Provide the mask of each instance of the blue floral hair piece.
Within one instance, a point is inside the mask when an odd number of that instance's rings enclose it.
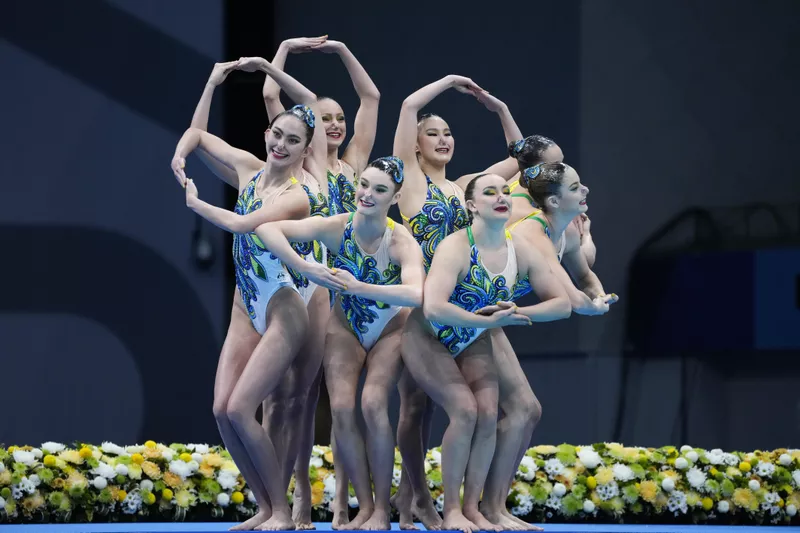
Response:
[[[540,175],[542,168],[542,164],[527,168],[523,173],[523,177],[525,186],[531,181]]]
[[[526,144],[526,139],[522,139],[513,143],[512,149],[511,150],[513,155],[515,156],[521,153]]]
[[[369,166],[379,169],[389,175],[396,184],[401,185],[404,179],[404,163],[399,157],[392,156],[378,158],[371,162]]]
[[[290,109],[289,112],[302,120],[311,128],[315,128],[315,117],[313,112],[311,108],[305,105],[296,105]]]

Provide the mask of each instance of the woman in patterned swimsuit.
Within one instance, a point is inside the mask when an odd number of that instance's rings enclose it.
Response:
[[[470,227],[453,233],[439,244],[426,280],[423,309],[412,310],[403,334],[402,355],[406,367],[416,382],[436,403],[444,408],[450,421],[442,441],[442,465],[444,489],[444,521],[442,529],[470,532],[478,530],[499,530],[500,526],[486,519],[478,509],[480,495],[494,453],[498,410],[498,382],[492,347],[487,329],[567,318],[570,314],[569,302],[563,289],[541,256],[527,247],[516,246],[504,226],[510,214],[510,193],[503,177],[491,174],[475,176],[465,191],[466,205],[474,219]],[[511,303],[517,279],[524,276],[529,278],[542,303],[519,309]],[[462,479],[465,479],[463,511],[459,496]]]
[[[283,70],[288,53],[302,53],[312,51],[337,54],[345,65],[361,104],[355,116],[353,135],[340,159],[339,153],[347,134],[347,125],[342,107],[333,98],[321,97],[318,102],[321,124],[325,129],[327,144],[327,204],[330,215],[354,212],[356,208],[355,196],[356,190],[355,185],[356,177],[366,168],[376,135],[380,93],[364,68],[344,43],[323,38],[293,38],[282,42],[271,64]],[[295,468],[296,484],[293,510],[297,525],[311,528],[311,504],[310,481],[308,477],[308,462],[312,451],[314,419],[322,376],[321,365],[324,328],[325,320],[322,327],[311,327],[311,333],[320,370],[308,393],[308,399],[305,407],[303,439],[297,443],[299,451]],[[348,521],[349,500],[347,476],[340,467],[333,436],[331,442],[334,449],[334,464],[337,482],[337,489],[333,504],[334,515],[332,525],[335,530]],[[263,87],[263,96],[270,119],[284,110],[280,100],[280,86],[268,76]],[[313,302],[316,313],[323,314],[323,302]],[[328,306],[333,306],[333,294],[328,300]],[[329,309],[325,314],[326,320],[329,315]],[[332,258],[329,254],[329,266]]]
[[[291,529],[295,527],[285,495],[289,475],[273,475],[282,470],[282,455],[288,453],[272,429],[261,427],[255,417],[258,405],[279,388],[304,341],[308,325],[308,314],[299,290],[284,265],[262,245],[253,232],[258,225],[273,220],[308,217],[310,213],[309,199],[294,176],[294,171],[303,158],[309,155],[311,172],[324,175],[324,157],[314,158],[314,154],[324,153],[324,132],[315,126],[314,114],[310,107],[299,105],[275,118],[265,133],[267,156],[266,163],[246,152],[233,148],[220,139],[199,129],[189,128],[178,144],[172,166],[174,173],[187,192],[187,203],[193,210],[219,227],[234,233],[234,258],[236,266],[237,302],[232,311],[231,323],[222,351],[215,384],[214,412],[223,440],[256,496],[260,513],[236,529],[251,529],[258,526],[268,529]],[[235,173],[240,193],[235,212],[214,207],[198,199],[196,186],[184,176],[185,157],[197,148]],[[236,62],[236,68],[247,71],[262,70],[275,78],[296,101],[316,105],[316,96],[296,81],[260,58],[243,58]]]
[[[366,362],[367,372],[361,404],[366,420],[374,419],[380,407],[370,402],[374,390],[390,390],[386,383],[387,377],[395,375],[400,364],[399,349],[402,329],[409,310],[401,308],[421,306],[424,274],[421,251],[409,232],[387,217],[390,206],[397,202],[403,182],[403,162],[394,156],[373,161],[360,177],[356,196],[358,208],[356,212],[326,218],[269,224],[257,229],[257,233],[264,243],[280,257],[312,279],[320,279],[331,272],[327,267],[301,262],[292,251],[289,241],[320,240],[334,254],[334,275],[346,285],[339,296],[327,329],[324,362],[326,384],[330,392],[335,434],[345,468],[354,486],[359,503],[359,514],[344,529],[390,529],[389,508],[393,459],[391,428],[387,412],[380,431],[366,433],[376,497],[374,504],[365,446],[356,420],[356,395],[360,373]],[[376,439],[385,439],[388,431],[389,472],[376,471],[375,449],[385,450],[387,443],[375,443]]]

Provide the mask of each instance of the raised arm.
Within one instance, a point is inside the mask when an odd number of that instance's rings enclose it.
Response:
[[[355,118],[353,135],[342,157],[355,171],[358,176],[367,166],[376,136],[380,94],[377,87],[363,67],[344,43],[329,40],[314,46],[313,49],[325,52],[338,54],[349,74],[360,100],[360,105]]]
[[[250,174],[263,166],[263,162],[248,152],[233,147],[218,137],[196,128],[188,128],[177,144],[171,167],[176,177],[182,186],[186,187],[185,160],[188,155],[196,150],[201,150],[225,166],[233,170],[237,176],[236,186],[238,189],[238,176]]]
[[[336,278],[333,271],[326,266],[313,262],[309,262],[299,256],[291,246],[289,242],[301,242],[320,241],[330,249],[335,249],[341,241],[344,225],[344,215],[331,217],[310,217],[299,220],[287,220],[261,225],[254,231],[266,248],[289,267],[300,272],[317,284],[333,290],[342,290],[346,287],[342,280]]]
[[[218,86],[224,81],[229,73],[234,70],[237,62],[233,61],[224,63],[216,63],[206,84],[203,92],[195,110],[190,127],[206,131],[208,130],[208,122],[211,103],[215,89]],[[229,167],[212,157],[202,149],[195,152],[199,158],[216,176],[232,186],[238,188],[238,177],[234,169]]]
[[[326,40],[326,36],[311,38],[298,38],[288,39],[282,42],[277,51],[271,63],[276,68],[283,71],[285,66],[285,62],[289,53],[303,53],[311,51],[312,47],[322,43]],[[268,116],[270,122],[279,114],[285,110],[280,100],[280,96],[281,86],[273,80],[271,76],[266,76],[262,92]]]
[[[281,195],[279,202],[267,209],[258,209],[246,215],[240,215],[234,212],[211,205],[199,199],[198,192],[193,180],[188,179],[186,189],[186,203],[189,208],[199,215],[218,227],[228,232],[241,234],[253,232],[258,226],[273,221],[289,219],[300,219],[309,216],[309,208],[306,195],[299,189]]]
[[[411,307],[421,307],[423,300],[423,286],[425,276],[421,248],[406,229],[398,224],[394,230],[393,244],[390,250],[390,255],[393,261],[397,262],[401,268],[401,285],[380,285],[363,282],[355,279],[349,272],[337,271],[336,276],[344,281],[347,287],[347,293],[396,306]]]
[[[478,100],[486,106],[489,111],[497,113],[500,119],[504,134],[506,145],[523,138],[522,133],[512,116],[506,104],[487,92],[478,92],[474,94]],[[519,172],[519,166],[516,160],[512,156],[492,165],[482,172],[465,175],[459,178],[456,182],[462,189],[465,189],[470,180],[480,174],[495,174],[500,176],[507,180],[511,179],[515,174]]]

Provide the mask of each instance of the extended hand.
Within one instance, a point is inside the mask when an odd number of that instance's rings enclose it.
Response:
[[[194,183],[192,179],[187,179],[186,184],[186,205],[190,207],[193,201],[198,198],[198,190]]]
[[[209,78],[208,83],[217,86],[224,82],[229,73],[236,69],[238,61],[229,61],[231,62],[220,63],[216,63]]]
[[[337,292],[341,292],[347,288],[345,283],[339,278],[335,277],[336,269],[330,269],[323,265],[316,263],[308,263],[307,267],[302,273],[310,280],[318,285]]]
[[[181,157],[175,156],[172,160],[171,164],[171,168],[179,184],[185,188],[187,179],[184,171],[185,165],[185,159]]]
[[[259,57],[241,57],[236,63],[236,69],[247,72],[254,72],[260,70],[263,65],[268,62],[264,59]]]
[[[322,36],[318,37],[304,37],[288,39],[281,44],[291,53],[303,53],[310,52],[313,47],[323,44],[327,40],[327,36]]]
[[[475,311],[473,313],[485,316],[489,316],[493,314],[498,311],[511,308],[515,306],[514,302],[499,301],[494,305],[485,306]]]

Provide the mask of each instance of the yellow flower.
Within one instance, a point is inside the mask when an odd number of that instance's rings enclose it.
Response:
[[[324,483],[318,481],[312,485],[311,489],[312,493],[312,506],[316,506],[322,503],[324,492]]]
[[[225,470],[230,471],[236,474],[239,474],[240,472],[238,468],[233,461],[229,460],[224,460],[222,465],[220,467],[221,470]]]
[[[56,464],[56,458],[52,455],[48,455],[44,457],[43,462],[44,465],[51,468],[55,466]]]
[[[67,488],[85,488],[89,485],[85,476],[76,470],[69,474],[68,478],[66,482]]]
[[[590,495],[590,498],[595,505],[599,505],[601,502],[601,500],[599,496],[596,491],[592,491]]]
[[[714,503],[712,499],[710,497],[706,497],[702,499],[702,506],[704,510],[709,511],[713,508]]]
[[[146,448],[143,452],[143,456],[147,459],[157,459],[162,457],[162,452],[156,449]]]
[[[577,478],[577,474],[573,468],[565,468],[563,472],[561,477],[563,478],[562,482],[569,488],[573,486]]]
[[[17,447],[12,445],[8,447],[8,452],[9,454],[13,454],[18,449]]]
[[[555,446],[549,445],[540,445],[533,448],[534,452],[541,455],[550,455],[555,454],[559,451]]]
[[[223,459],[219,454],[215,453],[209,453],[203,456],[203,461],[208,465],[212,467],[220,467],[223,463]]]
[[[24,499],[22,503],[25,512],[29,513],[37,509],[42,506],[45,502],[43,498],[39,492],[37,492],[31,496]]]
[[[717,476],[718,472],[719,473],[717,469],[714,467],[712,467],[709,472],[709,474],[713,477]]]
[[[142,464],[145,460],[145,459],[142,454],[138,453],[134,453],[131,458],[132,462],[136,464]]]
[[[181,453],[179,457],[181,460],[187,463],[193,460],[191,454],[187,453]]]
[[[118,495],[120,491],[119,487],[115,485],[109,485],[108,488],[111,494],[111,496],[113,500],[117,500],[118,499]]]
[[[51,484],[52,488],[57,490],[61,490],[65,487],[65,482],[63,478],[54,478]],[[3,484],[1,483],[0,483],[1,486]]]
[[[783,508],[785,504],[784,500],[782,498],[780,499],[779,499],[776,505],[780,508]]]
[[[686,496],[686,501],[689,507],[693,507],[697,505],[700,500],[700,495],[695,492],[689,492]]]
[[[663,509],[667,504],[668,502],[668,498],[663,492],[659,492],[656,498],[654,505],[655,508],[659,510]]]
[[[155,449],[157,445],[154,441],[150,440],[149,440],[145,442],[145,447],[151,449]]]
[[[149,461],[145,461],[141,466],[144,473],[151,479],[156,480],[161,479],[162,475],[160,468],[156,464]]]
[[[177,505],[181,507],[188,508],[196,502],[196,497],[192,493],[187,490],[179,490],[175,497]]]
[[[634,462],[639,460],[640,455],[640,451],[635,448],[624,448],[623,453],[623,458],[628,462]]]
[[[732,499],[735,505],[739,507],[753,511],[757,510],[758,506],[758,500],[754,494],[748,489],[743,489],[739,488],[734,491]]]
[[[170,489],[164,489],[162,492],[162,498],[165,500],[170,501],[173,499],[174,495],[173,491]]]
[[[731,478],[740,477],[742,476],[742,472],[738,469],[734,467],[728,467],[726,471],[727,476]]]
[[[577,461],[575,465],[572,467],[576,475],[581,475],[586,472],[586,467],[579,461]]]
[[[800,491],[793,493],[787,497],[787,501],[786,503],[794,505],[796,508],[800,508]]]
[[[72,450],[65,450],[60,453],[59,456],[61,459],[68,463],[77,464],[84,464],[84,459],[78,451]]]
[[[144,500],[146,504],[151,505],[155,503],[156,499],[155,495],[152,493],[148,493],[145,499]]]
[[[742,472],[749,472],[751,469],[751,465],[748,461],[744,461],[739,464],[739,470]]]
[[[244,494],[243,496],[242,492],[236,491],[231,496],[231,501],[235,504],[239,504],[243,503],[244,499]]]
[[[135,463],[128,465],[128,477],[133,480],[140,480],[142,476],[143,468],[139,465]]]
[[[119,491],[117,495],[117,500],[121,502],[124,501],[127,496],[127,492],[124,490],[119,490]]]
[[[608,467],[602,467],[597,470],[596,476],[594,476],[598,484],[604,485],[609,483],[614,480],[614,474],[612,469]]]
[[[597,480],[593,476],[589,476],[586,480],[586,485],[589,489],[593,489],[596,488],[597,484]]]
[[[87,459],[92,457],[92,452],[91,448],[86,447],[82,447],[79,453],[81,458]]]
[[[167,471],[169,472],[165,472],[163,478],[165,483],[170,487],[175,488],[179,487],[182,483],[182,479],[177,475],[172,472]]]
[[[665,478],[672,478],[676,483],[681,480],[680,479],[680,474],[672,470],[667,470],[663,471],[662,474]]]
[[[659,492],[657,483],[651,480],[647,480],[642,482],[639,488],[641,497],[646,501],[650,503],[654,503]]]
[[[611,451],[615,452],[620,453],[622,452],[624,448],[621,444],[617,443],[606,443],[606,448]]]
[[[202,476],[206,478],[210,478],[214,477],[215,472],[214,468],[206,463],[203,463],[198,470],[198,471]]]
[[[324,454],[324,458],[327,463],[332,464],[334,460],[333,458],[333,454],[332,452],[328,452]]]
[[[2,486],[6,486],[11,484],[11,478],[12,476],[10,471],[9,470],[5,470],[2,472],[0,472],[0,487]]]

